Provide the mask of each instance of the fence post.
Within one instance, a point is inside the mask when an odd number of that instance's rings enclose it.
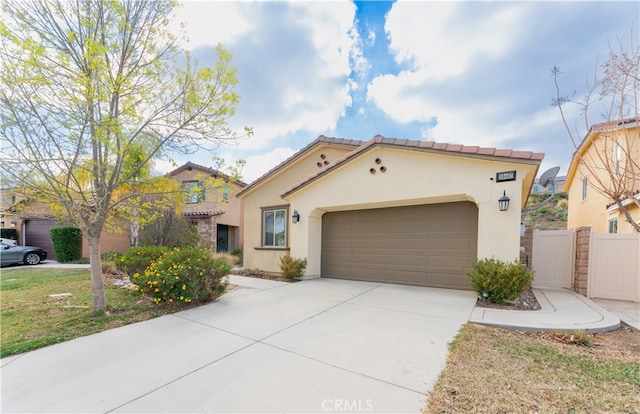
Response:
[[[573,290],[585,296],[588,294],[588,273],[589,257],[590,237],[591,229],[590,225],[585,227],[580,227],[576,229],[576,248],[575,273]]]

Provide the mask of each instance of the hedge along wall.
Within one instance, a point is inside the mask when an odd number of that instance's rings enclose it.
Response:
[[[81,258],[82,244],[82,235],[79,228],[71,227],[51,227],[50,232],[52,239],[54,252],[58,261],[64,263],[74,261]]]
[[[13,240],[18,240],[18,236],[17,229],[13,228],[0,228],[0,238],[12,239]]]

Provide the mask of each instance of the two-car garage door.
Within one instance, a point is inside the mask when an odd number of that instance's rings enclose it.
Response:
[[[461,289],[471,289],[466,272],[477,257],[477,242],[478,210],[475,204],[468,202],[447,203],[325,213],[322,220],[322,248],[321,273],[323,277]]]

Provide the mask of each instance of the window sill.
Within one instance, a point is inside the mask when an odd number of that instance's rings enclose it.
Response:
[[[288,247],[254,247],[254,250],[273,251],[288,251],[291,249]]]

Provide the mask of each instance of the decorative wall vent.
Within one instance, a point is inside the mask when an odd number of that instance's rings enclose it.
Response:
[[[386,172],[387,168],[383,165],[382,164],[381,166],[382,162],[381,158],[375,158],[374,161],[375,164],[380,166],[379,167],[378,169],[374,168],[370,168],[369,172],[372,174],[376,174],[375,173],[379,168],[379,171],[383,173]]]

